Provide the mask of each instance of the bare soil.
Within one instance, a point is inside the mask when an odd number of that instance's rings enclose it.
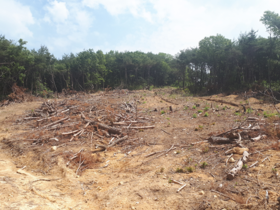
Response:
[[[95,106],[100,109],[111,106],[110,110],[121,114],[121,104],[135,99],[138,104],[138,117],[149,118],[148,125],[155,125],[155,129],[136,129],[128,130],[129,139],[138,139],[133,141],[125,141],[105,151],[96,152],[95,144],[108,143],[112,137],[101,138],[94,136],[92,141],[90,135],[86,135],[72,142],[65,139],[60,142],[52,141],[39,144],[33,141],[19,141],[20,137],[29,138],[30,131],[36,133],[36,120],[25,122],[21,121],[26,115],[42,105],[45,99],[41,99],[37,101],[14,104],[0,108],[0,185],[1,209],[108,209],[260,209],[278,209],[277,200],[280,190],[278,171],[280,167],[280,146],[278,142],[279,118],[275,117],[264,118],[264,112],[271,113],[275,112],[274,106],[251,97],[247,102],[242,96],[234,95],[225,96],[221,94],[208,97],[186,97],[179,94],[171,94],[173,90],[167,89],[151,91],[135,91],[120,93],[112,92],[70,96],[78,103],[84,103],[85,107]],[[237,126],[245,120],[248,116],[261,118],[266,125],[261,131],[253,131],[249,133],[248,139],[256,137],[260,134],[268,136],[256,143],[244,138],[243,145],[249,149],[249,160],[244,167],[233,180],[226,180],[227,172],[234,167],[234,163],[225,163],[231,153],[225,155],[226,151],[235,146],[230,144],[214,145],[204,141],[213,135],[220,134]],[[67,166],[71,156],[84,148],[83,154],[78,157],[88,160],[92,164],[77,174],[77,170],[81,161],[77,157]],[[170,149],[161,156],[155,155],[146,157],[152,153]],[[244,113],[241,104],[248,108],[252,108],[251,113]],[[269,203],[265,206],[265,196],[267,190],[269,194]],[[180,192],[176,192],[181,186],[176,181],[187,185]],[[233,154],[233,159],[237,160],[243,155]],[[259,162],[255,167],[247,168],[258,160]],[[51,150],[52,146],[57,146],[57,150]],[[53,131],[54,136],[61,131]],[[270,158],[262,162],[266,157]]]

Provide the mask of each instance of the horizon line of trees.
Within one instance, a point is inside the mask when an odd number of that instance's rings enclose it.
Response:
[[[10,93],[14,83],[31,91],[32,94],[40,94],[44,91],[60,92],[64,89],[70,89],[79,91],[96,90],[108,87],[119,87],[133,89],[168,86],[172,85],[183,89],[188,92],[195,93],[210,94],[225,91],[231,91],[242,88],[249,88],[256,84],[279,90],[280,86],[280,17],[276,12],[266,11],[260,20],[266,27],[269,34],[268,38],[257,36],[257,31],[253,30],[246,33],[241,33],[237,40],[230,40],[219,34],[215,36],[206,37],[200,41],[198,47],[182,50],[174,56],[164,53],[144,53],[140,51],[131,52],[127,51],[123,52],[113,51],[104,54],[101,50],[96,51],[89,49],[76,54],[65,54],[61,59],[57,59],[51,54],[46,46],[42,46],[37,50],[29,50],[24,46],[27,42],[21,39],[16,43],[11,40],[6,39],[4,35],[0,35],[0,100]]]

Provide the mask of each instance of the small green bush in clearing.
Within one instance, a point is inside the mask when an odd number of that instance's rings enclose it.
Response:
[[[241,167],[244,169],[247,169],[248,168],[247,164],[245,164]]]
[[[202,110],[198,110],[198,113],[202,113],[203,111]]]
[[[226,110],[226,107],[223,107],[223,110]]]
[[[204,110],[207,111],[209,110],[209,107],[205,107]]]
[[[196,109],[196,108],[195,104],[192,108],[192,109]]]
[[[165,111],[163,110],[159,113],[164,114],[165,114]]]
[[[186,106],[185,105],[184,110],[188,110],[188,108],[190,107]]]
[[[195,114],[194,113],[192,117],[194,118],[197,118],[197,115]]]
[[[191,167],[187,167],[186,170],[191,173],[194,172],[194,168],[190,166]]]
[[[203,162],[201,165],[201,168],[206,168],[204,167],[208,166],[207,162]]]
[[[241,116],[241,113],[237,112],[235,112],[234,115],[239,116]]]
[[[204,115],[204,117],[208,117],[210,115],[206,112]]]
[[[175,172],[178,173],[183,173],[185,171],[181,168],[177,168]]]
[[[250,108],[249,107],[246,111],[246,113],[250,114],[251,113],[254,111]]]

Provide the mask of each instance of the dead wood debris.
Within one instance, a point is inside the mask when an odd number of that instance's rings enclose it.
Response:
[[[111,147],[122,146],[139,142],[139,138],[129,138],[138,130],[152,129],[156,127],[151,123],[148,117],[137,114],[137,104],[135,101],[114,105],[114,109],[110,106],[104,107],[101,102],[102,96],[90,102],[84,98],[66,99],[62,101],[50,100],[45,101],[40,107],[32,111],[17,121],[18,124],[25,125],[28,131],[17,138],[12,140],[7,139],[5,143],[10,146],[20,148],[21,151],[28,151],[31,149],[41,153],[45,151],[55,153],[55,150],[51,150],[52,147],[60,148],[60,145],[77,145],[88,144],[89,148],[92,148],[92,143],[97,149],[82,153],[83,150],[75,154],[66,156],[67,166],[76,163],[76,175],[82,172],[86,166],[86,153],[91,153],[102,152]],[[80,161],[70,161],[78,157]],[[124,124],[129,127],[123,127]]]

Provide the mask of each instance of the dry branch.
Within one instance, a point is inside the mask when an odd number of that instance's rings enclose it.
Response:
[[[178,104],[168,100],[161,97],[158,97],[162,99],[162,100],[175,105],[180,105]]]
[[[184,185],[177,190],[177,193],[181,191],[181,190],[187,186],[187,184]]]
[[[249,155],[250,154],[246,151],[243,152],[243,157],[241,158],[240,159],[237,163],[235,167],[227,174],[227,178],[228,180],[232,180],[234,177],[238,172],[239,171],[241,170],[244,163],[246,162]]]
[[[152,129],[156,127],[154,126],[142,126],[138,127],[129,127],[132,129]]]
[[[79,130],[75,130],[76,131],[65,132],[61,134],[63,135],[67,135],[74,134],[78,132],[79,132]]]
[[[231,154],[226,161],[226,166],[229,160],[233,155],[234,154]]]
[[[143,122],[133,121],[124,121],[120,122],[113,122],[113,125],[123,125],[134,124],[141,123]]]
[[[236,202],[236,200],[235,199],[230,197],[230,196],[224,194],[214,190],[211,190],[211,192],[214,192],[219,194],[232,200]]]
[[[28,118],[24,118],[24,120],[30,120],[39,119],[41,117],[26,117]]]
[[[255,166],[258,162],[257,160],[255,163],[248,167],[249,168],[251,168]]]
[[[162,129],[161,128],[162,131],[169,135],[171,135],[171,134]]]
[[[261,135],[257,136],[259,137],[251,138],[251,140],[256,141],[260,140],[262,136]]]
[[[217,137],[213,136],[209,138],[208,141],[214,144],[230,144],[234,142],[235,141],[230,140],[229,138],[219,137]]]
[[[182,185],[184,184],[180,182],[172,179],[171,181],[174,183],[181,185]]]
[[[49,124],[42,127],[43,128],[49,127],[57,124],[61,122],[65,121],[69,119],[69,117],[65,117],[67,118],[64,118]]]
[[[128,136],[127,135],[122,138],[116,140],[110,145],[107,147],[111,147],[119,143],[120,142],[128,139]]]

